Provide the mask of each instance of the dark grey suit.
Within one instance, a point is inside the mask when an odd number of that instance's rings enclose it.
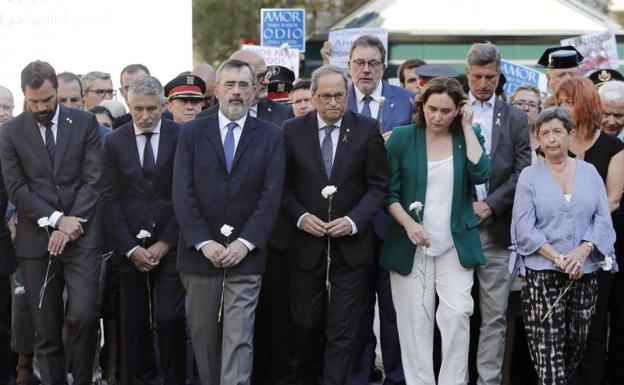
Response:
[[[19,215],[15,245],[26,288],[29,295],[37,337],[36,352],[40,367],[42,383],[47,384],[62,384],[66,382],[65,373],[64,352],[61,335],[65,313],[62,296],[65,286],[69,297],[68,301],[67,320],[72,329],[71,343],[73,376],[76,384],[90,384],[96,345],[98,295],[101,249],[101,228],[98,217],[98,202],[100,194],[101,151],[99,127],[93,114],[59,106],[55,157],[53,166],[38,127],[31,113],[25,112],[5,124],[0,139],[0,153],[3,175],[10,199],[15,205]],[[39,293],[44,280],[48,263],[47,252],[48,236],[45,230],[37,225],[38,218],[48,217],[57,210],[67,215],[85,218],[89,221],[83,225],[84,233],[77,241],[69,243],[62,255],[54,257],[51,269],[54,275],[47,287],[41,308],[39,308]]]
[[[493,113],[490,156],[493,166],[493,173],[488,184],[488,194],[484,200],[493,211],[493,222],[486,226],[481,227],[480,232],[486,263],[476,269],[479,285],[479,308],[482,320],[480,330],[477,356],[478,384],[483,385],[499,384],[501,380],[501,369],[506,325],[505,316],[511,281],[511,275],[508,270],[510,235],[511,213],[517,180],[521,171],[532,162],[526,114],[502,101],[496,99]]]

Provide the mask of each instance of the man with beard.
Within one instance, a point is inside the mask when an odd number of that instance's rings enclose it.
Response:
[[[45,62],[37,61],[28,64],[21,73],[21,84],[27,110],[3,126],[0,139],[0,156],[3,174],[9,196],[19,213],[15,242],[16,252],[29,299],[36,335],[36,351],[42,382],[46,384],[66,384],[64,351],[61,333],[65,316],[72,332],[69,343],[72,351],[71,364],[75,385],[91,385],[94,356],[96,351],[98,322],[97,315],[98,291],[101,257],[101,230],[97,213],[100,193],[101,150],[98,123],[92,114],[59,105],[57,101],[57,77],[51,65]],[[67,290],[69,307],[64,309],[63,289]]]
[[[184,125],[180,131],[174,169],[173,202],[180,229],[177,266],[189,298],[188,316],[193,346],[202,385],[249,384],[252,366],[255,310],[267,256],[266,245],[280,206],[284,169],[284,158],[281,132],[278,126],[248,115],[249,107],[254,99],[255,76],[248,63],[234,59],[230,59],[221,64],[216,75],[216,94],[220,101],[218,111],[204,119],[197,119]]]

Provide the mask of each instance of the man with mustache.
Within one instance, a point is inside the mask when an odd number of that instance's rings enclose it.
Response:
[[[57,77],[51,65],[40,60],[28,64],[21,73],[21,84],[27,110],[2,126],[0,141],[0,155],[3,176],[11,200],[19,213],[15,243],[16,252],[29,299],[36,335],[36,354],[43,384],[66,384],[64,349],[61,334],[65,317],[72,331],[69,343],[72,351],[71,364],[75,384],[91,384],[94,358],[97,344],[99,279],[101,259],[101,230],[97,213],[100,194],[101,150],[98,123],[92,114],[58,105],[57,96]],[[67,290],[69,307],[65,309],[63,299],[63,289]]]
[[[178,146],[174,166],[173,203],[180,230],[177,267],[189,298],[188,318],[193,346],[202,385],[249,384],[251,378],[255,311],[267,256],[267,242],[280,207],[284,170],[284,159],[281,130],[276,125],[251,116],[248,111],[254,98],[256,77],[248,63],[230,58],[218,68],[216,76],[216,94],[220,102],[218,111],[204,119],[196,119],[182,126],[178,139]],[[229,233],[223,225],[232,226]]]

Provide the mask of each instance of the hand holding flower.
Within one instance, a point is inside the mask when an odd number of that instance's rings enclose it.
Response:
[[[220,268],[222,267],[220,262],[222,253],[225,251],[225,247],[219,243],[215,241],[211,241],[202,246],[201,251],[203,255],[211,261],[216,268]]]
[[[575,280],[581,278],[583,274],[583,268],[585,261],[591,251],[585,245],[581,245],[571,250],[571,251],[566,254],[565,258],[560,262],[559,267],[563,270],[569,275],[571,279]]]
[[[72,216],[68,216],[62,215],[57,224],[57,228],[64,233],[73,241],[79,238],[84,232],[82,224],[87,222],[87,220],[79,217]]]
[[[415,221],[412,220],[405,228],[408,237],[413,244],[417,245],[421,245],[426,247],[430,247],[430,241],[428,236],[423,226]]]
[[[159,263],[160,260],[168,253],[170,249],[170,245],[166,242],[162,240],[159,240],[149,247],[146,249],[151,253],[154,262]]]
[[[232,267],[237,265],[245,258],[249,251],[245,245],[239,240],[234,240],[236,241],[231,242],[221,255],[220,259],[220,263],[223,268]]]
[[[70,240],[69,236],[59,230],[54,230],[50,235],[48,245],[48,251],[51,256],[56,256],[62,254],[66,246]]]
[[[348,235],[351,235],[353,231],[351,223],[346,217],[342,217],[331,221],[328,225],[327,223],[327,228],[326,232],[330,237],[335,238]]]
[[[314,215],[307,212],[303,217],[300,223],[300,228],[304,231],[316,237],[321,237],[325,236],[326,232],[327,223],[324,222]]]
[[[148,272],[154,269],[158,264],[158,262],[154,260],[152,253],[148,250],[140,246],[134,250],[130,256],[131,260],[139,271],[144,272]]]

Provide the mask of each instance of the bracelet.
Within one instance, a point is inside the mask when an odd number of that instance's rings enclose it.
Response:
[[[553,263],[555,267],[559,268],[559,262],[567,257],[563,256],[565,255],[559,254],[556,258]]]

